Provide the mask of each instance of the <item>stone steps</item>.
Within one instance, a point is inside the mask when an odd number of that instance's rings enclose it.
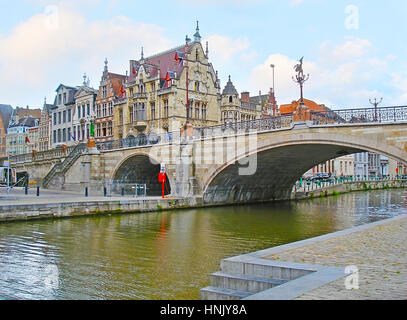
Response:
[[[234,290],[230,289],[209,286],[202,289],[201,288],[200,295],[200,299],[203,300],[240,300],[247,297],[251,295],[251,293],[247,292]]]
[[[247,292],[252,294],[272,288],[286,282],[285,280],[275,279],[253,276],[230,274],[222,272],[216,272],[211,275],[210,280],[211,286],[216,287],[235,290],[243,292]]]
[[[309,266],[304,266],[304,268],[301,268],[301,264],[297,264],[293,268],[293,264],[272,260],[254,260],[245,262],[243,261],[238,261],[231,259],[225,259],[221,261],[221,271],[225,273],[259,277],[263,278],[274,279],[278,279],[287,281],[292,280],[311,273],[315,270],[309,270]]]
[[[210,286],[201,289],[201,300],[239,300],[268,290],[283,284],[287,282],[307,275],[321,269],[321,266],[312,266],[303,264],[263,259],[258,259],[250,257],[240,256],[223,260],[221,262],[221,271],[211,274],[210,279]]]

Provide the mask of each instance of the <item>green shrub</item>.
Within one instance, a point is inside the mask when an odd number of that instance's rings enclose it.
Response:
[[[333,190],[333,193],[331,193],[335,196],[339,195],[339,192],[337,190]]]

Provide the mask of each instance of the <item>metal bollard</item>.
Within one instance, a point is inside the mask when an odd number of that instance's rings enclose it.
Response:
[[[28,195],[28,186],[25,186],[25,195]]]
[[[124,188],[121,188],[121,196],[124,196]]]
[[[40,187],[37,187],[37,191],[36,194],[38,198],[40,194]]]
[[[85,187],[85,197],[88,197],[88,187]]]
[[[107,189],[108,188],[104,187],[104,197],[108,196],[107,195]]]

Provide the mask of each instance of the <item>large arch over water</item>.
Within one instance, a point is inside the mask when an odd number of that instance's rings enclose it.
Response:
[[[160,171],[160,164],[153,160],[148,155],[140,154],[136,154],[129,157],[119,164],[118,168],[115,171],[113,178],[114,185],[123,185],[128,189],[135,184],[146,184],[147,188],[147,196],[160,196],[162,192],[162,188],[161,183],[158,182],[158,175]],[[171,194],[171,184],[168,178],[164,189],[166,195]]]

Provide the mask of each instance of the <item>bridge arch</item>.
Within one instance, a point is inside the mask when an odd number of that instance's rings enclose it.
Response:
[[[135,184],[146,184],[147,188],[147,196],[161,196],[161,183],[158,182],[158,175],[160,171],[160,162],[153,158],[148,153],[140,152],[140,151],[129,155],[120,161],[116,166],[112,173],[111,179],[113,180],[113,184],[118,186],[121,185],[128,189]],[[167,175],[167,181],[164,188],[166,196],[167,195],[171,194],[172,177]]]
[[[317,133],[298,130],[293,130],[279,137],[268,134],[260,134],[257,140],[258,144],[254,150],[242,155],[238,155],[224,164],[212,166],[203,178],[203,194],[205,203],[228,203],[288,199],[293,186],[299,177],[316,165],[344,155],[368,151],[385,155],[407,164],[407,148],[402,149],[395,145],[390,144],[384,139],[373,139],[368,136],[354,136],[337,132],[332,132],[321,130]],[[257,168],[255,173],[251,175],[239,175],[239,162],[243,160],[248,161],[255,161]]]

